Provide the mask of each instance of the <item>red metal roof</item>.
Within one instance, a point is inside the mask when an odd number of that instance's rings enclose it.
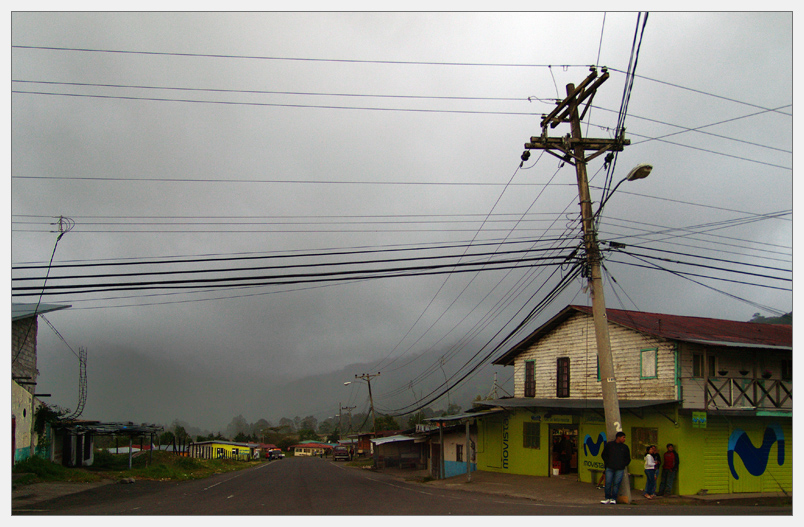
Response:
[[[669,340],[715,344],[724,346],[773,347],[792,348],[792,325],[766,324],[697,317],[683,316],[612,309],[606,309],[608,321],[646,334]],[[587,306],[569,305],[548,321],[493,362],[498,365],[512,365],[516,356],[549,333],[577,312],[592,316],[592,308]]]
[[[647,334],[672,340],[755,345],[759,346],[792,347],[792,325],[785,325],[756,323],[707,318],[607,309],[607,317],[609,321]],[[571,308],[592,315],[592,307],[572,305]]]

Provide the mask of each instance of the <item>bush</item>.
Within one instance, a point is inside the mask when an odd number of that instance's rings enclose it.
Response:
[[[19,474],[25,473],[34,474],[39,480],[48,480],[63,479],[69,469],[63,466],[38,457],[31,457],[14,465],[12,471]]]

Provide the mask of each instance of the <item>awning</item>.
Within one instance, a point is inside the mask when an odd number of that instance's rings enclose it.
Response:
[[[466,412],[458,414],[424,419],[424,421],[435,422],[449,422],[462,421],[467,419],[471,419],[495,413],[498,413],[504,410],[500,408],[494,408],[490,409],[485,409],[472,412]],[[500,405],[492,405],[496,407]]]
[[[602,399],[559,399],[515,398],[506,398],[482,401],[475,401],[474,404],[496,408],[502,409],[511,408],[549,408],[565,410],[566,409],[604,409],[604,404]],[[644,408],[669,404],[678,403],[678,400],[619,400],[618,402],[620,409],[631,409]]]
[[[49,304],[39,303],[41,304],[25,303],[12,303],[12,322],[20,320],[38,315],[47,313],[72,307],[71,305]]]
[[[391,436],[373,439],[370,441],[376,445],[379,445],[387,443],[407,441],[414,441],[415,438],[411,436],[401,435],[394,435],[396,436]]]

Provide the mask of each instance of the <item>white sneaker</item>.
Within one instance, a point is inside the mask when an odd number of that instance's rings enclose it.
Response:
[[[617,500],[615,499],[611,499],[607,501],[609,502],[607,503],[611,504],[615,504],[615,505],[617,504]]]
[[[609,504],[611,500],[607,499],[601,500],[600,504]]]

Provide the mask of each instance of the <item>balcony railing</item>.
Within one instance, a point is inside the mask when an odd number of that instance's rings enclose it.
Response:
[[[734,408],[763,408],[792,409],[792,381],[756,379],[720,378],[709,378],[705,390],[705,407],[713,409]]]

